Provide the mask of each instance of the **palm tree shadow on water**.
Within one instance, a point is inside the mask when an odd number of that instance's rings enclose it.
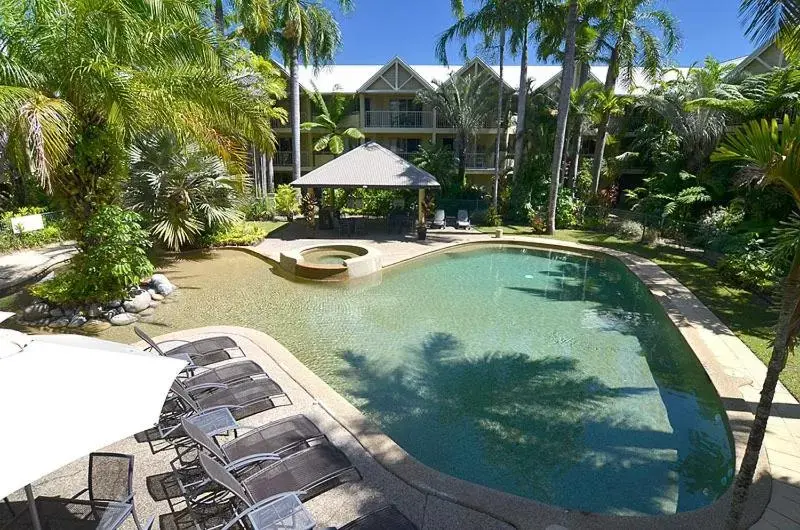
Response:
[[[564,507],[594,511],[634,511],[642,513],[663,513],[662,492],[659,484],[648,484],[648,477],[664,472],[664,462],[639,455],[635,470],[626,469],[626,464],[614,460],[614,447],[605,452],[610,460],[590,482],[601,488],[604,480],[634,481],[641,494],[631,505],[622,505],[618,495],[580,499],[570,491],[571,485],[565,482],[578,469],[586,469],[598,448],[593,446],[592,435],[599,433],[601,439],[625,440],[633,436],[642,447],[669,445],[669,440],[656,441],[665,434],[636,429],[606,419],[603,410],[610,400],[631,398],[653,390],[640,388],[610,388],[594,377],[588,377],[576,369],[576,361],[567,358],[549,357],[537,359],[521,352],[495,351],[476,356],[465,355],[463,345],[452,333],[430,333],[422,342],[391,362],[351,350],[340,352],[348,366],[340,374],[353,384],[349,394],[367,414],[378,422],[386,433],[417,459],[445,473],[490,487]]]

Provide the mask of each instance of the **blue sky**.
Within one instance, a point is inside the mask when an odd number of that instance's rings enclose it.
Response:
[[[343,32],[344,47],[335,60],[340,64],[383,64],[397,54],[409,63],[430,64],[436,63],[433,51],[434,43],[441,32],[454,21],[449,9],[449,0],[355,0],[356,7],[354,12],[344,16],[337,15]],[[660,0],[662,7],[669,9],[679,20],[683,41],[681,50],[675,55],[674,63],[683,66],[702,61],[709,53],[722,61],[748,54],[755,48],[746,38],[737,16],[738,0]],[[456,47],[452,49],[450,62],[461,62]]]

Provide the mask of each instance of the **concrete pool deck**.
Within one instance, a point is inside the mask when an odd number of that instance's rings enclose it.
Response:
[[[559,250],[610,255],[620,260],[648,287],[699,359],[721,398],[727,414],[734,440],[737,470],[743,456],[752,419],[766,372],[766,367],[710,310],[685,287],[652,262],[641,257],[610,249],[544,238],[509,236],[499,239],[483,234],[456,234],[450,232],[429,234],[427,241],[417,242],[410,238],[398,240],[367,239],[339,240],[340,243],[372,244],[384,254],[384,268],[436,251],[470,243],[498,243],[525,244]],[[800,528],[800,403],[779,383],[755,485],[751,491],[747,522],[753,523],[753,528]],[[714,504],[696,512],[667,517],[673,521],[667,527],[683,526],[689,521],[680,521],[684,517],[705,514],[709,516],[706,527],[720,526],[729,500],[730,490]],[[274,252],[294,246],[328,242],[331,240],[303,240],[285,241],[268,239],[252,250],[273,260]],[[569,527],[587,527],[589,520],[554,522]],[[649,523],[656,523],[660,518],[650,518]]]

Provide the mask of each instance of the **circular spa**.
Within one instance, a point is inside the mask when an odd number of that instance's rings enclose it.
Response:
[[[241,253],[220,250],[212,260],[187,260],[167,274],[203,288],[182,290],[183,303],[161,307],[149,332],[164,333],[163,324],[174,329],[217,323],[222,313],[227,323],[260,329],[275,338],[305,365],[380,426],[381,430],[417,460],[443,474],[562,508],[617,515],[658,515],[688,512],[714,503],[730,486],[734,469],[732,438],[720,397],[696,356],[645,285],[617,259],[606,255],[584,255],[505,244],[473,244],[436,252],[383,270],[380,282],[293,282],[265,272],[263,260]],[[124,332],[113,328],[103,338]],[[225,297],[218,294],[220,285],[225,284]]]
[[[312,246],[281,252],[280,257],[280,265],[283,270],[297,277],[314,280],[343,280],[367,276],[381,271],[381,259],[378,251],[364,246],[330,244]]]

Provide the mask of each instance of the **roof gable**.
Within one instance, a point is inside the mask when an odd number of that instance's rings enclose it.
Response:
[[[416,92],[425,88],[432,88],[429,82],[422,77],[411,67],[398,57],[396,57],[388,63],[364,83],[358,90],[358,92]]]

